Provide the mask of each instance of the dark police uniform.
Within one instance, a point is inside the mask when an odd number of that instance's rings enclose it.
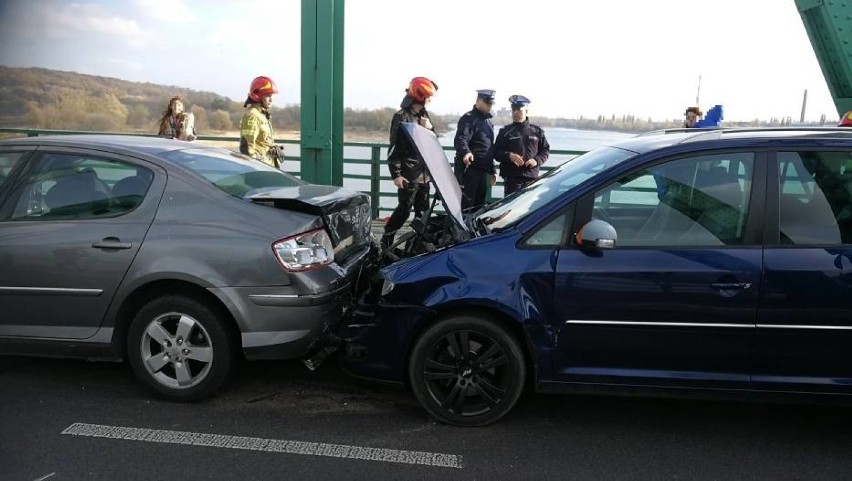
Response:
[[[540,167],[549,157],[550,147],[543,130],[538,126],[530,124],[528,117],[524,122],[515,122],[500,129],[494,145],[494,160],[500,163],[500,174],[504,181],[504,191],[507,196],[529,184],[539,176]],[[536,160],[536,166],[531,168],[525,165],[518,167],[511,161],[509,156],[510,152],[521,155],[524,160],[532,159]],[[515,95],[510,98],[510,102],[514,108],[524,108],[531,102],[526,97]]]
[[[456,134],[454,140],[454,146],[456,151],[454,169],[458,181],[463,191],[462,204],[462,210],[473,210],[477,209],[485,204],[488,183],[491,175],[496,173],[494,166],[491,150],[494,139],[494,132],[491,113],[479,111],[475,106],[472,110],[466,113],[459,119]],[[493,103],[495,91],[491,90],[477,90],[478,97],[488,102]],[[468,166],[464,165],[463,158],[467,153],[473,153],[473,162]]]
[[[417,112],[411,109],[411,99],[407,96],[401,105],[403,108],[396,112],[392,119],[389,136],[388,162],[391,178],[404,177],[409,183],[402,189],[398,189],[398,204],[387,223],[385,227],[382,242],[383,247],[387,247],[392,244],[396,231],[404,225],[413,207],[416,216],[420,216],[428,208],[429,196],[429,174],[426,165],[406,136],[400,132],[400,124],[404,122],[418,123],[421,118],[429,119],[429,115],[425,108]]]

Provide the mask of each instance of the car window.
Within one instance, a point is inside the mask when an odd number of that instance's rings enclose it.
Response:
[[[852,152],[831,151],[821,152],[782,152],[778,154],[780,188],[779,207],[779,220],[780,240],[783,245],[844,244],[852,243]]]
[[[1,194],[6,187],[7,180],[12,171],[18,163],[24,156],[26,152],[2,152],[0,155],[0,192]]]
[[[596,193],[592,217],[610,223],[617,230],[617,246],[636,246],[651,245],[686,246],[742,245],[752,182],[754,153],[727,153],[678,159],[627,175]]]
[[[223,191],[235,197],[244,198],[263,192],[279,188],[300,186],[307,184],[293,176],[262,162],[240,154],[220,149],[208,148],[193,148],[162,153],[160,156],[172,162],[192,170]]]
[[[530,247],[538,247],[547,246],[558,247],[562,245],[564,241],[564,236],[566,228],[566,219],[573,215],[574,210],[570,209],[568,213],[564,212],[560,214],[537,229],[530,235],[526,239],[524,245]]]
[[[566,193],[583,182],[636,155],[634,152],[612,147],[604,147],[589,152],[561,165],[525,188],[488,207],[487,210],[477,216],[477,223],[494,232],[510,227],[534,211]]]
[[[15,204],[12,219],[24,220],[85,219],[120,215],[135,209],[142,201],[153,179],[153,172],[146,168],[119,161],[68,154],[54,154],[48,153],[38,159],[33,170],[24,181],[22,191]]]

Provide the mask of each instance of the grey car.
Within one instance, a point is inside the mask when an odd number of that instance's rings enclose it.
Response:
[[[230,151],[173,140],[132,136],[73,135],[0,141],[0,353],[90,358],[127,359],[138,379],[156,393],[171,400],[194,401],[214,393],[228,377],[237,359],[280,359],[301,357],[319,349],[348,305],[358,274],[373,253],[369,196],[339,187],[312,185],[265,164]]]

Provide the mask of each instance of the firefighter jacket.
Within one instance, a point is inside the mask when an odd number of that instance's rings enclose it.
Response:
[[[403,108],[396,112],[392,119],[389,136],[388,161],[391,179],[401,176],[413,183],[425,183],[429,181],[428,171],[425,164],[404,133],[400,133],[400,124],[404,122],[418,123],[421,118],[429,119],[429,115],[425,108],[417,112],[410,108]]]
[[[454,145],[456,152],[455,161],[458,165],[467,153],[472,153],[474,157],[471,167],[490,173],[495,173],[491,149],[494,139],[494,131],[490,113],[484,113],[475,108],[468,112],[459,119],[456,134],[454,140]]]
[[[549,157],[550,147],[543,130],[539,127],[531,124],[527,120],[521,123],[515,122],[500,129],[494,144],[494,158],[500,165],[500,174],[502,178],[515,177],[534,179],[539,176],[539,168]],[[535,159],[537,166],[530,168],[525,165],[518,167],[509,159],[509,151],[522,156],[524,160]]]
[[[269,164],[269,165],[276,166],[273,150],[275,149],[274,136],[274,132],[270,120],[269,111],[258,104],[252,104],[243,116],[241,121],[240,128],[241,141],[240,142],[240,152]]]

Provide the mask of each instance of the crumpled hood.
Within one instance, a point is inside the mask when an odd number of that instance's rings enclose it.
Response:
[[[335,186],[313,185],[298,186],[275,189],[251,196],[250,200],[255,203],[271,205],[278,208],[319,215],[326,215],[336,212],[347,210],[351,207],[365,203],[369,204],[369,197],[361,192]]]
[[[358,191],[334,186],[312,185],[302,185],[271,190],[249,197],[252,202],[276,208],[321,216],[331,238],[335,251],[335,259],[343,261],[350,255],[370,245],[372,240],[370,199],[368,195]]]

